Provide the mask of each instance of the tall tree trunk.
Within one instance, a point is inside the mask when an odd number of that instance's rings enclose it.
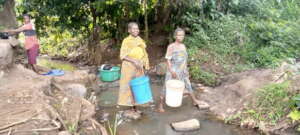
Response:
[[[88,43],[89,63],[95,65],[99,66],[101,64],[102,60],[102,51],[100,41],[101,40],[100,35],[100,26],[97,25],[97,18],[96,9],[90,5],[90,8],[93,20],[93,26],[92,30]]]
[[[145,0],[144,1],[144,5],[143,3],[144,7],[144,12],[145,16],[144,20],[145,26],[145,39],[148,43],[149,39],[149,35],[148,22],[148,17],[147,6],[147,2],[149,1]]]
[[[14,9],[15,4],[14,0],[5,0],[5,2],[3,6],[3,8],[0,12],[0,26],[2,26],[6,28],[6,29],[11,28],[15,28],[17,26],[16,15]]]
[[[157,24],[155,27],[155,32],[157,33],[161,31],[161,29],[160,28],[166,25],[170,19],[171,9],[172,11],[171,3],[169,3],[173,1],[167,0],[159,0],[157,3],[156,10],[157,8],[157,16],[158,20],[156,21],[159,21],[155,24]]]
[[[99,26],[95,26],[93,29],[92,34],[91,33],[90,38],[88,43],[89,59],[89,63],[94,65],[98,65],[97,66],[101,64],[102,60],[102,51],[100,41],[100,28]]]

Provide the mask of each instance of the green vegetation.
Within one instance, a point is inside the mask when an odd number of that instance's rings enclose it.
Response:
[[[294,103],[295,101],[296,109],[300,110],[300,94],[298,94],[294,97],[293,98]]]
[[[42,47],[42,52],[47,53],[55,53],[51,55],[66,55],[66,48],[77,46],[86,46],[87,49],[88,63],[97,65],[101,64],[101,60],[103,52],[98,48],[102,45],[99,41],[106,39],[112,39],[117,42],[115,45],[119,47],[121,41],[127,34],[127,23],[131,21],[135,21],[139,23],[141,28],[141,34],[144,35],[146,40],[150,37],[147,36],[155,32],[171,33],[176,26],[180,24],[179,21],[186,11],[192,10],[194,6],[200,6],[197,0],[178,1],[174,2],[169,0],[145,0],[141,1],[135,0],[70,0],[65,1],[57,0],[18,0],[19,5],[17,7],[18,14],[29,13],[35,20],[38,34],[45,46]],[[80,43],[69,43],[69,41],[73,41],[74,37]]]
[[[203,84],[204,83],[208,85],[212,86],[217,84],[216,75],[210,72],[207,72],[200,68],[202,67],[199,66],[194,66],[190,69],[192,74],[191,73],[192,78],[199,80],[203,80]]]
[[[284,116],[286,116],[286,115],[291,108],[291,100],[290,102],[291,97],[288,92],[288,87],[289,89],[290,83],[288,82],[283,82],[285,83],[274,84],[270,84],[261,89],[257,91],[255,101],[249,105],[249,108],[245,111],[245,115],[246,114],[253,119],[257,121],[263,121],[266,123],[274,124]]]
[[[62,56],[66,57],[72,52],[71,48],[74,47],[78,46],[82,43],[79,41],[83,38],[78,35],[76,38],[72,36],[72,34],[68,31],[60,32],[56,29],[52,28],[54,29],[51,31],[47,30],[46,32],[53,33],[46,37],[40,38],[40,42],[42,46],[41,45],[40,52],[43,54],[47,54],[50,56]]]
[[[292,119],[293,122],[297,122],[298,121],[299,123],[300,117],[300,111],[296,110],[294,110],[290,112],[288,116],[288,117]]]
[[[293,122],[300,122],[300,113],[295,107],[295,101],[291,92],[289,94],[290,82],[286,81],[286,82],[275,84],[269,84],[264,87],[256,91],[255,98],[251,101],[249,101],[246,107],[243,111],[235,114],[225,120],[225,122],[230,123],[235,123],[233,122],[241,123],[245,123],[249,122],[255,127],[263,126],[260,124],[264,124],[265,126],[272,125],[276,125],[278,122],[283,120],[287,118],[287,117],[291,118]]]
[[[278,66],[282,60],[289,58],[299,58],[300,54],[300,0],[294,0],[178,0],[89,0],[18,0],[17,14],[28,13],[34,18],[41,44],[41,52],[53,56],[68,56],[74,48],[85,47],[87,56],[89,57],[89,64],[97,65],[101,64],[101,55],[107,52],[102,52],[101,46],[105,43],[99,42],[112,39],[114,47],[120,47],[120,43],[126,34],[126,26],[128,22],[135,21],[140,24],[141,34],[145,40],[152,39],[147,36],[156,36],[160,34],[170,41],[173,37],[173,31],[178,26],[186,29],[187,36],[185,42],[187,46],[189,55],[189,66],[191,77],[195,80],[199,81],[206,85],[212,86],[216,86],[220,77],[229,73],[242,71],[257,68],[274,68]],[[294,122],[300,122],[300,96],[296,96],[291,100],[293,95],[288,92],[290,83],[286,82],[278,84],[271,84],[257,91],[255,101],[251,102],[246,110],[227,119],[229,121],[235,119],[261,121],[268,124],[275,124],[281,119],[287,116]],[[64,65],[59,65],[42,60],[40,64],[50,68],[69,70],[75,69]],[[113,126],[108,122],[109,131],[112,135],[116,133],[116,119]],[[0,0],[0,11],[3,4],[5,0]],[[73,130],[75,127],[71,125],[69,130]],[[296,103],[296,107],[292,106]]]
[[[235,123],[252,127],[253,128],[257,127],[262,128],[269,126],[275,126],[280,123],[283,122],[287,123],[287,120],[290,119],[293,124],[296,131],[300,132],[300,112],[299,108],[300,102],[300,95],[298,94],[295,96],[293,91],[289,91],[291,84],[288,80],[286,82],[275,84],[276,83],[267,85],[261,89],[257,90],[255,97],[249,102],[244,110],[226,118],[225,121],[227,123]],[[292,125],[289,126],[292,127]]]
[[[73,65],[59,62],[56,62],[51,60],[43,59],[39,59],[37,64],[41,66],[46,67],[52,69],[59,69],[68,71],[72,71],[76,69]]]
[[[117,131],[118,121],[119,117],[118,119],[118,114],[115,115],[114,123],[112,125],[108,119],[107,123],[107,127],[109,131],[110,135],[117,135]]]
[[[66,123],[68,124],[66,124],[68,132],[72,133],[70,134],[75,134],[76,133],[78,128],[77,129],[77,124],[73,123],[75,124]]]
[[[0,30],[3,30],[4,28],[4,26],[0,25]]]
[[[6,0],[0,0],[0,11],[4,10],[3,9],[3,5],[4,5]]]
[[[245,0],[241,1],[237,0],[233,0],[226,5],[224,1],[224,7],[218,9],[216,1],[213,0],[205,6],[203,10],[206,14],[203,18],[201,14],[197,14],[194,12],[187,13],[184,19],[189,22],[194,22],[192,23],[188,23],[188,27],[192,28],[192,34],[187,38],[186,43],[190,50],[190,55],[191,59],[190,63],[192,76],[209,85],[205,80],[211,78],[200,78],[192,74],[198,74],[199,71],[195,72],[193,66],[197,66],[209,63],[210,65],[220,68],[222,72],[226,73],[235,72],[258,67],[277,67],[282,60],[290,57],[295,58],[299,57],[300,52],[300,21],[299,17],[300,11],[300,2],[293,0],[280,1],[272,0]],[[205,72],[214,72],[207,68]]]
[[[287,117],[289,117],[292,121],[293,123],[297,123],[298,125],[297,129],[296,130],[300,132],[300,94],[297,94],[297,95],[293,97],[292,101],[295,106],[294,106],[292,110],[288,115]]]
[[[48,0],[18,0],[19,4],[17,10],[19,14],[29,12],[35,20],[37,28],[42,45],[41,52],[56,56],[57,55],[67,56],[70,52],[71,48],[77,48],[80,46],[86,46],[87,50],[88,62],[96,65],[101,63],[101,55],[106,52],[101,52],[101,40],[112,39],[115,41],[114,46],[119,47],[121,41],[126,34],[126,26],[128,22],[135,21],[139,23],[141,28],[141,34],[147,38],[160,32],[166,36],[165,40],[170,40],[174,29],[179,26],[187,29],[187,37],[185,43],[188,47],[190,59],[189,63],[191,76],[195,79],[207,85],[213,86],[218,84],[218,79],[221,75],[255,68],[276,67],[283,59],[299,57],[300,51],[300,1],[294,0],[228,0],[224,1],[216,0],[207,0],[203,1],[193,0],[176,1],[166,0],[145,0],[141,1],[133,0],[74,0],[70,1]]]

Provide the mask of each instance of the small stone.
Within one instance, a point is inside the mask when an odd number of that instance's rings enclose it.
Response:
[[[109,116],[109,113],[104,113],[101,117],[101,121],[107,121]]]
[[[130,119],[136,120],[140,118],[141,117],[141,113],[132,111],[130,110],[126,110],[128,111],[124,111],[123,116]]]
[[[178,122],[171,123],[172,128],[176,131],[189,131],[196,130],[200,128],[200,122],[196,119],[191,119],[189,120]]]
[[[203,101],[199,101],[201,102],[198,104],[199,109],[207,109],[211,106],[209,104]]]
[[[70,84],[66,86],[65,86],[67,93],[68,93],[73,96],[80,97],[85,97],[85,96],[87,92],[87,90],[85,86],[81,84]]]
[[[4,71],[1,71],[0,69],[0,80],[4,75]]]

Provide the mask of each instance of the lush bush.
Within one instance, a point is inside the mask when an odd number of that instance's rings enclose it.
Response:
[[[53,30],[47,30],[47,34],[46,34],[40,38],[41,47],[40,49],[41,53],[50,55],[51,56],[67,56],[69,53],[70,55],[70,49],[71,51],[72,47],[75,47],[81,44],[82,38],[79,34],[75,37],[68,31],[60,32],[55,29],[51,29]]]
[[[300,42],[299,38],[300,34],[299,30],[300,26],[297,22],[282,20],[275,21],[273,20],[267,20],[251,19],[253,20],[248,19],[249,23],[247,29],[249,33],[250,42],[248,44],[246,48],[243,48],[244,50],[242,55],[245,59],[259,67],[275,66],[280,60],[289,57],[298,57],[300,49]]]
[[[289,113],[288,117],[292,119],[293,122],[298,122],[299,124],[300,120],[300,94],[298,94],[292,98],[292,103],[294,106],[293,110]]]
[[[196,75],[199,71],[195,72],[197,68],[192,68],[195,66],[201,66],[205,64],[211,65],[211,67],[218,67],[222,69],[222,72],[234,72],[236,65],[241,65],[238,67],[243,67],[248,69],[246,64],[242,65],[240,64],[245,63],[242,58],[241,50],[249,40],[247,34],[246,30],[246,26],[243,22],[242,17],[236,17],[232,15],[228,15],[221,18],[217,21],[213,21],[207,20],[201,25],[194,27],[197,31],[193,32],[192,35],[187,37],[185,43],[187,46],[190,59],[189,63],[191,67],[190,71],[193,78],[199,80],[207,85],[211,85],[211,83],[205,83],[209,80],[219,78],[215,75],[214,77],[206,78],[202,75]],[[202,69],[210,74],[216,74],[210,69]],[[248,64],[249,66],[252,64]],[[196,77],[201,76],[203,77]]]
[[[4,3],[5,5],[5,0],[0,0],[0,11],[4,10],[3,9]]]
[[[274,84],[270,84],[261,89],[257,91],[255,100],[253,103],[249,104],[249,107],[245,110],[244,114],[252,119],[258,122],[262,121],[269,124],[274,124],[279,120],[283,118],[283,116],[286,116],[289,111],[292,107],[291,96],[288,92],[288,87],[289,89],[290,83],[288,82],[283,82],[285,83]]]
[[[240,1],[230,6],[230,12],[221,16],[214,20],[208,19],[199,19],[204,18],[194,13],[187,13],[184,19],[191,23],[188,24],[193,31],[191,35],[188,36],[185,42],[189,49],[190,61],[191,68],[195,65],[202,65],[206,63],[211,63],[215,66],[222,68],[225,73],[240,71],[253,68],[276,67],[282,60],[290,57],[295,58],[299,57],[300,53],[300,21],[299,17],[300,11],[300,6],[299,1],[288,0],[286,1],[264,0],[266,1],[258,0],[251,1],[249,0]],[[196,50],[200,50],[201,55],[195,55]],[[194,67],[192,74],[200,71],[195,72],[195,68]],[[199,75],[191,75],[195,77]],[[197,79],[205,79],[197,77]],[[210,72],[214,71],[206,70]]]
[[[213,73],[205,71],[202,69],[201,69],[200,65],[196,66],[195,64],[194,66],[192,66],[190,70],[191,72],[192,78],[199,80],[201,80],[202,83],[210,86],[214,86],[218,83],[216,78],[218,77]]]

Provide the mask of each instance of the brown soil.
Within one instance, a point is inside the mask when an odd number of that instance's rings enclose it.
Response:
[[[62,130],[67,130],[72,133],[79,132],[89,134],[97,133],[101,132],[105,135],[103,127],[92,118],[95,113],[95,107],[88,101],[82,98],[73,96],[66,94],[64,90],[60,88],[58,84],[63,83],[68,80],[57,77],[50,77],[38,75],[20,65],[15,65],[14,67],[5,72],[4,77],[0,78],[0,96],[1,94],[0,103],[0,134],[6,134],[23,135],[40,133],[50,135],[57,135]],[[76,77],[83,80],[88,80],[82,75],[70,76],[71,72],[66,75],[76,81]]]
[[[225,120],[238,113],[242,112],[246,105],[254,99],[256,91],[266,85],[271,83],[275,83],[281,75],[285,73],[285,72],[279,69],[274,70],[270,69],[264,69],[247,71],[239,73],[235,73],[225,76],[222,80],[222,84],[219,86],[214,88],[210,87],[206,87],[198,94],[198,98],[202,101],[207,102],[210,106],[209,110],[214,114],[221,120]],[[259,127],[259,131],[260,130],[267,134],[286,134],[288,128],[295,126],[290,123],[286,116],[285,118],[278,123],[274,126],[263,127]],[[291,90],[292,93],[299,93],[299,83],[300,75],[295,75],[291,80],[292,83]],[[245,123],[237,123],[244,127]],[[245,126],[251,128],[255,128],[252,126]],[[254,121],[249,123],[247,124],[253,124]],[[288,79],[287,77],[283,79]]]
[[[207,88],[204,92],[200,94],[199,98],[209,103],[211,107],[210,110],[222,119],[228,118],[230,116],[241,110],[246,102],[250,100],[257,89],[271,82],[273,78],[273,74],[272,70],[267,69],[265,70],[258,70],[248,71],[240,73],[236,73],[226,76],[221,85],[217,87],[213,88]]]

